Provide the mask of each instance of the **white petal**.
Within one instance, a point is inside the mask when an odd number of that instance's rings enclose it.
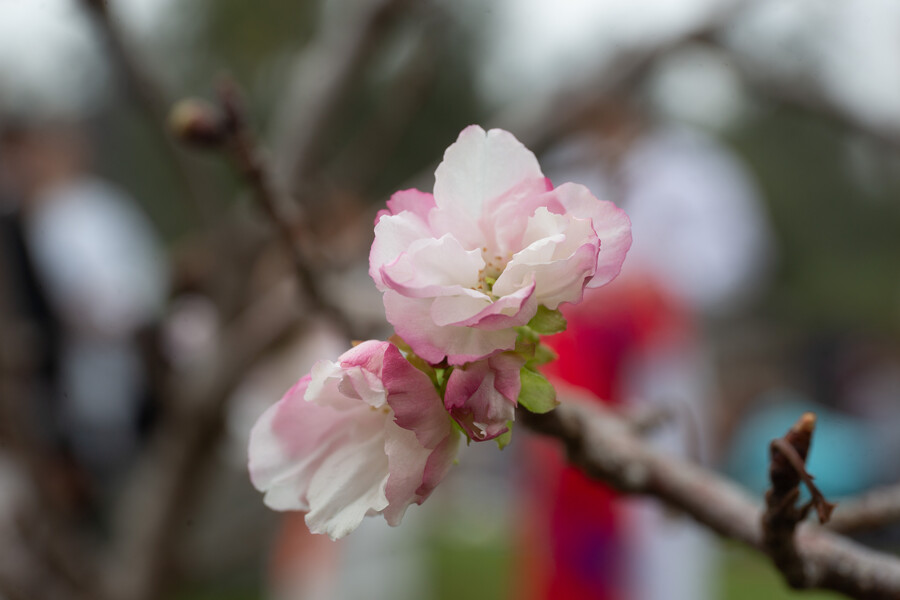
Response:
[[[434,198],[438,207],[459,212],[473,219],[478,218],[486,201],[501,195],[525,180],[543,180],[543,175],[535,156],[510,133],[496,128],[487,132],[475,125],[463,129],[455,143],[446,150],[443,160],[435,172]]]
[[[530,279],[511,293],[504,295],[496,300],[482,305],[481,310],[467,317],[478,305],[473,304],[465,307],[453,306],[460,301],[461,297],[439,297],[434,300],[431,307],[432,318],[435,323],[441,325],[452,325],[460,327],[476,327],[483,330],[494,330],[525,325],[534,315],[538,306],[534,299],[534,286]],[[457,320],[447,320],[447,315],[463,317]]]
[[[418,441],[415,432],[400,427],[393,423],[388,423],[386,429],[385,451],[388,457],[390,474],[386,487],[386,496],[390,503],[384,512],[384,518],[392,526],[398,525],[409,505],[424,499],[417,494],[417,490],[422,486],[426,464],[433,450],[423,447]],[[449,431],[449,421],[446,427]]]
[[[347,368],[339,387],[340,391],[349,397],[357,398],[369,405],[376,408],[381,406],[386,402],[385,392],[382,380],[378,374],[364,369],[360,367]]]
[[[479,297],[463,296],[444,296],[434,299],[431,308],[432,319],[436,325],[443,326],[462,322],[472,318],[491,305],[491,299],[486,295],[482,293]]]
[[[345,373],[339,364],[323,359],[314,364],[310,373],[311,379],[304,396],[307,401],[324,406],[328,406],[337,410],[350,410],[358,407],[358,400],[347,396],[341,388]]]
[[[333,539],[341,538],[355,529],[366,515],[384,510],[389,504],[384,490],[388,477],[388,460],[384,448],[384,418],[380,411],[367,420],[358,413],[354,435],[333,448],[315,472],[309,484],[308,498],[310,510],[305,519],[312,533],[326,533]]]
[[[266,492],[265,503],[276,510],[308,510],[307,493],[310,479],[333,448],[342,443],[343,438],[353,434],[353,411],[337,411],[332,408],[305,401],[304,397],[310,377],[306,376],[287,392],[281,400],[266,411],[254,426],[251,432],[249,445],[249,469],[252,482],[257,489]]]
[[[467,250],[451,235],[447,234],[439,239],[420,240],[415,243],[394,262],[385,266],[380,270],[386,287],[412,297],[432,297],[442,295],[468,294],[474,296],[479,294],[473,293],[479,282],[479,271],[484,268],[484,261],[479,250]]]
[[[523,240],[528,246],[514,255],[494,286],[495,293],[508,294],[519,288],[525,281],[535,280],[535,294],[539,303],[554,310],[561,302],[576,302],[581,299],[585,283],[594,273],[599,245],[590,220],[555,214],[543,207],[538,209],[529,221]]]
[[[380,290],[384,291],[384,285],[380,273],[382,267],[394,261],[413,244],[416,240],[433,238],[433,234],[427,223],[418,215],[410,211],[406,211],[396,215],[386,215],[381,217],[375,227],[375,237],[370,252],[370,266],[369,273]]]

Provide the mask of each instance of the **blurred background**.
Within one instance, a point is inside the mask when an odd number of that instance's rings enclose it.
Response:
[[[520,430],[506,450],[472,444],[443,485],[396,530],[373,518],[338,544],[306,533],[301,515],[268,512],[246,478],[246,438],[253,421],[319,358],[335,358],[352,338],[388,337],[380,296],[366,274],[373,218],[393,191],[411,186],[430,191],[442,151],[471,123],[508,129],[536,153],[553,183],[576,181],[624,207],[633,220],[634,245],[619,279],[567,310],[570,330],[549,340],[562,357],[548,373],[627,409],[656,407],[674,416],[652,435],[654,444],[727,473],[761,498],[766,482],[767,445],[805,410],[816,410],[821,426],[809,465],[827,496],[839,497],[898,480],[900,405],[900,0],[827,4],[810,0],[496,0],[293,0],[0,0],[0,598],[371,599],[517,598],[726,599],[795,597],[761,558],[695,530],[683,517],[646,500],[624,500],[566,468],[556,449]],[[187,96],[214,98],[223,74],[236,81],[316,288],[299,288],[288,253],[244,180],[217,149],[189,148],[165,126],[171,105]],[[861,538],[884,549],[899,548],[897,531],[878,531]],[[348,317],[342,325],[317,310],[316,296]]]

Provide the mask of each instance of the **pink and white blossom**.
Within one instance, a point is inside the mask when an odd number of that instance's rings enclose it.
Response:
[[[397,191],[377,218],[369,272],[384,295],[385,314],[398,333],[423,359],[435,364],[446,358],[451,365],[462,365],[513,348],[516,337],[515,327],[527,324],[541,305],[554,310],[563,302],[579,302],[585,287],[598,287],[612,280],[619,272],[631,241],[630,223],[625,213],[613,204],[596,199],[586,187],[568,182],[554,189],[542,173],[535,156],[510,133],[497,129],[486,132],[478,126],[469,126],[448,149],[435,173],[434,195],[414,190]]]
[[[521,388],[520,371],[526,360],[520,356],[512,353],[502,353],[481,361],[454,368],[447,381],[444,403],[451,415],[473,441],[483,441],[493,439],[508,431],[508,422],[514,420],[517,401]]]
[[[265,494],[265,503],[273,509],[307,511],[306,522],[312,532],[327,534],[335,540],[353,531],[367,515],[383,514],[389,525],[398,525],[409,504],[421,504],[443,478],[456,456],[458,437],[430,377],[411,365],[394,345],[387,342],[367,341],[344,353],[336,362],[321,360],[280,399],[262,415],[250,434],[249,467],[252,483]]]

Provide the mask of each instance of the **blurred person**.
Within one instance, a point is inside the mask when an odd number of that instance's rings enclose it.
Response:
[[[0,363],[0,376],[14,377],[14,370],[27,372],[51,387],[56,378],[58,367],[55,343],[58,325],[45,295],[38,282],[33,259],[26,242],[21,210],[21,200],[12,182],[12,174],[2,152],[3,144],[0,139],[0,319],[4,332],[0,354],[4,358]]]
[[[673,409],[677,419],[649,437],[658,448],[694,461],[705,458],[705,434],[711,419],[709,402],[714,392],[711,357],[700,326],[705,317],[736,312],[760,284],[770,257],[770,236],[753,181],[729,151],[704,134],[675,127],[650,127],[622,105],[590,125],[597,128],[559,147],[543,158],[550,178],[582,182],[599,197],[616,201],[632,218],[633,245],[618,280],[602,289],[589,292],[579,306],[562,307],[569,324],[567,331],[547,340],[560,357],[545,370],[553,379],[590,391],[598,400],[614,404],[661,406]],[[525,598],[672,600],[713,598],[713,548],[708,536],[687,520],[646,499],[619,500],[615,493],[566,465],[558,449],[538,441],[529,456],[530,477],[523,561],[529,574],[520,591]]]
[[[64,447],[97,483],[110,483],[125,467],[137,447],[139,417],[146,389],[145,372],[136,336],[160,315],[167,292],[167,274],[161,248],[151,225],[128,195],[90,173],[89,147],[83,129],[71,122],[24,122],[5,128],[0,156],[10,196],[17,199],[22,236],[38,286],[59,326],[58,348],[59,368],[57,387],[47,419]]]
[[[12,462],[5,453],[28,452],[31,463],[38,466],[46,477],[38,483],[49,500],[65,512],[76,510],[84,500],[84,485],[71,463],[71,455],[61,451],[56,443],[58,436],[53,423],[51,407],[59,376],[59,323],[39,282],[33,258],[26,240],[20,192],[13,183],[14,178],[5,149],[8,132],[0,119],[0,435],[4,448],[0,459]],[[0,486],[14,488],[18,483],[13,476],[14,470],[0,470],[5,476]],[[0,512],[0,520],[15,520],[15,514],[7,504]]]

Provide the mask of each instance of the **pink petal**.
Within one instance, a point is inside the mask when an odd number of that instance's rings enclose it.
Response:
[[[388,424],[385,449],[388,459],[389,476],[385,488],[385,494],[389,504],[384,511],[384,516],[389,525],[395,526],[399,524],[409,505],[413,503],[421,504],[424,499],[419,497],[416,492],[422,484],[428,459],[433,451],[423,447],[418,443],[414,432],[399,427],[395,424]]]
[[[265,503],[278,510],[307,510],[306,522],[313,533],[324,533],[337,540],[355,529],[366,515],[383,513],[390,524],[397,525],[410,503],[421,503],[452,462],[448,450],[457,436],[430,377],[412,366],[392,343],[369,340],[344,353],[337,362],[321,361],[258,420],[251,433],[249,466],[252,483],[265,494]]]
[[[426,464],[421,484],[415,492],[419,498],[418,503],[427,498],[444,477],[454,463],[458,451],[459,435],[454,431],[449,435],[431,453]]]
[[[513,348],[517,333],[512,327],[496,331],[464,326],[439,326],[434,323],[431,311],[432,299],[407,298],[389,289],[384,295],[384,305],[388,321],[394,325],[396,331],[411,347],[416,354],[432,364],[440,363],[446,355],[449,363],[455,365],[473,361],[501,351]]]
[[[429,212],[436,207],[434,198],[432,194],[420,191],[416,189],[408,189],[395,192],[387,202],[389,214],[397,215],[404,211],[408,211],[414,214],[427,223]]]
[[[396,347],[392,345],[385,354],[383,377],[385,386],[388,391],[388,402],[394,412],[396,424],[400,427],[414,432],[419,444],[426,448],[433,449],[450,433],[452,429],[438,393],[429,377],[407,361]]]
[[[507,353],[502,353],[490,358],[489,363],[495,374],[495,380],[494,384],[497,391],[515,405],[517,405],[517,399],[520,393],[521,385],[520,371],[523,366],[525,361],[522,357],[515,354]]]
[[[487,201],[484,206],[483,213],[479,222],[485,246],[498,254],[502,258],[508,254],[513,254],[524,248],[523,238],[530,219],[538,208],[545,207],[556,213],[560,213],[563,209],[554,195],[546,193],[548,190],[549,180],[545,179],[539,180],[531,179],[522,182],[502,195]]]
[[[413,366],[405,359],[396,347],[392,347],[385,353],[384,374],[385,384],[389,391],[389,402],[394,411],[396,428],[388,428],[386,451],[389,461],[390,474],[385,491],[390,504],[383,514],[390,525],[398,524],[408,506],[412,503],[421,504],[440,481],[452,463],[456,453],[456,434],[433,383],[424,373]]]
[[[382,369],[385,353],[393,346],[390,342],[377,340],[368,340],[358,344],[341,355],[338,360],[341,367],[347,369],[354,367],[360,367],[368,371],[376,374],[380,374]]]
[[[478,362],[454,369],[448,381],[445,394],[445,406],[452,416],[473,440],[480,441],[492,439],[508,431],[507,422],[514,419],[516,402],[521,386],[519,372],[524,363],[524,358],[505,353]]]
[[[478,296],[470,295],[444,296],[434,299],[431,306],[432,319],[436,325],[442,326],[451,325],[459,325],[476,317],[492,306],[491,298],[481,292]]]
[[[423,452],[416,449],[414,439],[411,432],[397,428],[398,433],[389,435],[389,443],[386,449],[388,454],[391,474],[388,480],[385,491],[389,504],[384,513],[385,520],[392,526],[398,525],[409,505],[413,503],[420,504],[427,499],[452,466],[457,455],[459,435],[451,429],[449,434],[443,438],[435,449]]]
[[[571,215],[581,218],[590,218],[600,241],[600,251],[598,255],[597,266],[594,276],[588,283],[586,287],[593,288],[607,284],[618,275],[632,242],[630,219],[625,212],[610,202],[597,200],[585,186],[568,182],[553,191]]]

